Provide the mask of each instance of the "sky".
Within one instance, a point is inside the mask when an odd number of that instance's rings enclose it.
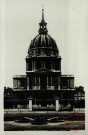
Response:
[[[42,13],[42,5],[44,5],[44,16],[45,20],[47,23],[48,34],[53,38],[54,38],[57,44],[59,51],[60,56],[62,57],[62,61],[61,65],[62,69],[62,74],[71,74],[75,76],[75,86],[83,86],[86,90],[88,85],[87,83],[88,77],[87,75],[88,63],[87,59],[88,57],[87,51],[88,53],[88,44],[87,46],[88,40],[88,14],[87,16],[88,8],[88,1],[86,0],[5,0],[4,2],[3,15],[4,17],[2,18],[4,26],[3,32],[4,34],[2,42],[3,42],[3,50],[1,54],[2,54],[3,58],[3,63],[2,63],[4,79],[4,86],[9,87],[13,87],[13,75],[22,75],[26,74],[26,63],[25,59],[27,55],[28,48],[32,39],[37,35],[38,35],[39,23],[41,21]]]

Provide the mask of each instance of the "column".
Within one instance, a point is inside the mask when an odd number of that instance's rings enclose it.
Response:
[[[34,86],[36,90],[36,75],[35,77],[35,86]]]
[[[52,75],[51,78],[51,87],[53,82],[52,81]]]
[[[41,61],[41,67],[43,70],[44,66],[43,68],[44,64],[43,66],[43,61]]]
[[[51,90],[53,89],[52,85],[53,87],[52,80],[52,75],[51,78]]]
[[[53,61],[51,61],[51,70],[53,70]]]
[[[40,89],[40,75],[39,77],[39,91]]]
[[[29,111],[32,111],[32,98],[29,98]]]
[[[68,89],[70,85],[69,86],[70,82],[68,77],[68,87],[67,85]]]
[[[56,101],[56,111],[58,111],[60,109],[59,98],[57,98]]]
[[[53,70],[55,70],[55,62],[53,62]]]
[[[35,61],[32,62],[34,62],[33,67],[34,65],[34,71],[36,68],[35,69],[36,64],[35,66]]]
[[[44,70],[46,67],[45,62],[44,60],[44,65],[43,63],[44,66]]]
[[[30,70],[28,68],[28,62],[26,62],[26,71]]]
[[[60,90],[60,77],[58,75],[58,90]]]
[[[29,90],[29,77],[27,77],[27,90]]]
[[[36,75],[35,77],[35,87],[36,85]]]
[[[48,75],[47,77],[47,90],[48,88]]]
[[[59,70],[61,70],[61,61],[60,59],[59,66]]]
[[[32,70],[34,70],[34,65],[32,60]]]

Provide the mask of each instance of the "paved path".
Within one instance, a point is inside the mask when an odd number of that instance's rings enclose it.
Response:
[[[16,109],[5,109],[4,112],[4,114],[16,114],[14,113],[19,114],[21,113],[22,114],[26,113],[24,114],[36,114],[34,113],[39,114],[53,114],[51,113],[56,114],[61,114],[66,113],[64,114],[69,113],[85,113],[85,110],[84,109],[71,111],[60,111],[62,112],[58,111],[30,111],[27,109],[18,109],[20,110]]]
[[[35,125],[34,123],[34,125],[30,123],[19,123],[12,121],[8,121],[4,122],[4,130],[7,131],[22,131],[23,129],[23,131],[27,130],[25,131],[30,130],[58,130],[63,131],[78,130],[85,130],[85,121],[71,121],[67,122],[69,121],[61,122],[53,123],[49,123],[41,125]]]

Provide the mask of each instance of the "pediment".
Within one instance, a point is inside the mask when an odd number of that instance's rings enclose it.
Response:
[[[45,68],[44,69],[40,69],[35,72],[51,72],[51,71]]]

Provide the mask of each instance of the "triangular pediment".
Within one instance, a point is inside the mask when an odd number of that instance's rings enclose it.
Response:
[[[45,68],[44,69],[40,69],[35,72],[51,72],[51,71]]]

